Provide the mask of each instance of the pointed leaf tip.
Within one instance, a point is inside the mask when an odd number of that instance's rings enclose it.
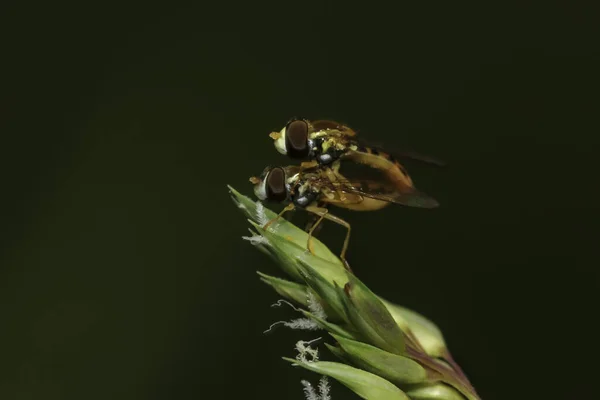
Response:
[[[409,358],[391,353],[380,349],[371,345],[330,333],[336,340],[347,357],[351,359],[352,363],[368,371],[387,379],[396,384],[411,384],[422,383],[426,381],[428,377],[426,370],[418,363]]]
[[[349,281],[343,288],[344,305],[349,318],[356,329],[372,344],[382,349],[395,354],[400,355],[404,354],[405,350],[404,334],[396,323],[388,310],[377,296],[370,291],[356,276],[348,274]]]

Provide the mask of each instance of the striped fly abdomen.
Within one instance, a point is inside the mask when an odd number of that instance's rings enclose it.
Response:
[[[345,154],[344,158],[382,171],[392,182],[397,183],[399,188],[406,187],[413,188],[413,183],[411,178],[405,168],[391,155],[382,151],[369,147],[357,145],[355,150],[350,151]]]

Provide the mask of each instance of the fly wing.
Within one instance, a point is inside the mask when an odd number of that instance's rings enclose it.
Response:
[[[445,166],[446,164],[445,162],[434,157],[426,155],[420,154],[416,152],[408,150],[404,150],[406,151],[394,152],[397,157],[402,158],[408,158],[419,161],[438,166]]]
[[[423,208],[435,208],[439,206],[439,203],[432,197],[424,193],[413,187],[407,188],[405,190],[401,191],[383,185],[379,182],[369,181],[371,182],[360,182],[351,184],[351,193],[359,194],[365,197],[381,200],[412,207]]]
[[[351,128],[344,124],[340,123],[336,121],[328,120],[318,120],[310,122],[315,132],[322,130],[330,129],[338,131],[342,136],[346,136],[350,137],[356,135],[356,132]]]
[[[435,208],[440,205],[434,198],[420,191],[413,187],[403,187],[401,190],[392,184],[375,180],[364,180],[354,181],[342,179],[334,181],[327,179],[322,179],[320,183],[321,187],[327,187],[332,190],[350,194],[398,204],[411,207],[424,208]]]
[[[373,150],[379,153],[383,153],[390,154],[393,158],[402,159],[410,159],[434,165],[439,166],[444,166],[447,164],[445,162],[434,157],[428,155],[424,155],[409,149],[404,149],[400,150],[384,148],[383,146],[376,144],[370,143],[358,138],[354,137],[351,141],[357,146],[360,151],[366,151],[367,148],[373,152]]]

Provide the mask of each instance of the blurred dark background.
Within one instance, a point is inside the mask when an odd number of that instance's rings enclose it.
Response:
[[[294,355],[294,341],[316,336],[282,329],[269,336],[262,333],[272,322],[296,316],[290,311],[268,307],[279,297],[258,281],[255,270],[278,275],[277,266],[239,237],[248,233],[245,219],[229,200],[226,183],[251,196],[250,177],[268,166],[289,161],[276,152],[267,133],[279,129],[292,116],[339,119],[358,129],[364,138],[401,150],[405,145],[449,162],[444,170],[407,162],[417,186],[436,197],[443,206],[430,212],[393,206],[376,213],[336,212],[353,226],[349,258],[357,274],[378,294],[427,315],[442,328],[451,350],[484,399],[594,398],[599,278],[597,250],[598,219],[597,164],[599,88],[598,13],[574,4],[551,2],[545,4],[405,3],[389,8],[373,3],[332,3],[307,1],[184,6],[123,3],[6,3],[1,14],[2,80],[0,99],[2,195],[0,289],[0,399],[92,399],[303,398],[299,379],[317,377],[289,367],[280,357]],[[343,229],[327,224],[320,237],[335,249],[342,245]],[[354,398],[341,384],[333,386],[333,399]]]

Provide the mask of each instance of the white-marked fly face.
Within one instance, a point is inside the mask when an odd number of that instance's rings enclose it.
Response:
[[[250,180],[254,185],[254,192],[257,198],[263,201],[267,201],[282,202],[286,200],[288,196],[288,191],[286,183],[286,174],[283,168],[279,167],[267,167],[263,172],[259,178],[255,177],[250,178]]]
[[[278,152],[282,154],[287,155],[291,158],[296,159],[306,159],[310,156],[311,150],[309,138],[309,134],[310,126],[307,120],[294,118],[288,122],[284,128],[279,132],[274,132],[269,135],[275,140],[275,146]]]
[[[286,127],[284,127],[278,132],[271,132],[270,137],[274,140],[274,144],[276,149],[280,154],[287,155],[287,152],[285,144]]]

